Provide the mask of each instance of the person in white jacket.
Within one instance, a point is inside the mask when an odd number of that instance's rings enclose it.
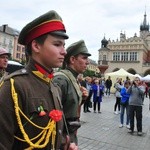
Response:
[[[116,102],[114,106],[114,113],[116,114],[120,113],[120,106],[121,96],[121,92],[120,94],[121,90],[122,86],[123,88],[122,82],[122,78],[118,78],[116,84],[115,82],[115,86],[114,86],[116,90],[115,94],[116,98]],[[118,106],[118,110],[117,112],[117,108]]]

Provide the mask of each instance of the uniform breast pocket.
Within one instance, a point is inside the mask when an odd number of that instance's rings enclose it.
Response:
[[[46,99],[42,98],[30,98],[29,100],[28,107],[28,111],[30,116],[31,116],[35,114],[40,115],[38,116],[47,115],[48,112],[50,108],[48,107],[48,103]]]
[[[37,97],[39,98],[33,98],[33,97],[28,99],[28,103],[26,108],[25,111],[27,111],[26,114],[28,118],[23,118],[22,123],[23,121],[23,125],[25,130],[29,136],[30,137],[34,137],[40,133],[41,131],[42,130],[37,127],[38,126],[43,127],[47,126],[47,124],[50,118],[49,117],[49,113],[50,109],[48,104],[47,99],[41,98]]]

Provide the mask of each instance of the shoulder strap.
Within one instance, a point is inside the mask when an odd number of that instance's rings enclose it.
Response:
[[[56,72],[55,75],[62,75],[66,77],[70,82],[71,80],[71,82],[73,85],[77,94],[79,97],[79,104],[81,104],[82,100],[82,93],[81,93],[79,84],[78,84],[76,79],[69,70],[61,70],[60,72]]]
[[[53,82],[50,82],[51,93],[52,93],[54,105],[55,109],[62,109],[62,106],[59,95],[58,90],[59,87],[58,86],[56,87]],[[64,113],[63,114],[63,120],[66,131],[68,136],[69,136],[69,133],[66,121]],[[60,129],[58,128],[62,128],[61,124],[57,124],[57,128]],[[61,137],[60,136],[56,136],[59,138],[55,141],[61,141]],[[57,142],[57,145],[59,145],[61,144]],[[68,145],[69,147],[69,142]]]

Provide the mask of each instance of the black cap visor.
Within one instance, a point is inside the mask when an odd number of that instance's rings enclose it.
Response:
[[[55,36],[60,36],[64,38],[64,39],[68,39],[70,37],[63,31],[55,31],[48,33]]]

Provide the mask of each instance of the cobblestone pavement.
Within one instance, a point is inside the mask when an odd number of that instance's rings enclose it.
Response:
[[[104,96],[103,101],[101,104],[101,112],[103,113],[93,113],[92,107],[91,109],[91,113],[81,113],[81,118],[82,126],[78,131],[79,149],[82,150],[150,150],[150,117],[149,104],[149,100],[150,99],[146,98],[145,99],[143,107],[143,135],[138,137],[137,132],[135,127],[135,132],[132,136],[129,132],[128,134],[128,129],[124,126],[123,128],[119,128],[120,119],[120,115],[118,115],[114,114],[113,109],[114,111],[115,98],[113,94],[109,97]],[[124,118],[124,123],[126,120],[126,118]],[[135,120],[135,124],[136,126],[136,122]]]

